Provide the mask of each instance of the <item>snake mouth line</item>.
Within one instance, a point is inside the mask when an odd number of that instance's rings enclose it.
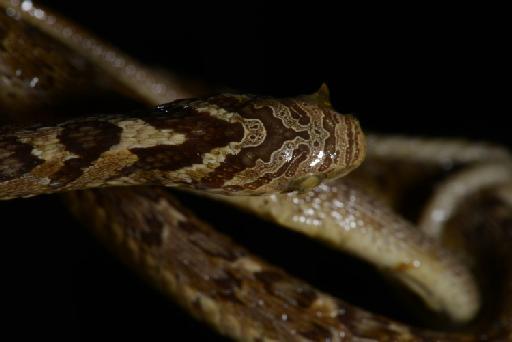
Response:
[[[318,175],[308,175],[298,179],[290,183],[289,187],[287,192],[294,192],[292,191],[304,192],[313,188],[319,185],[322,181],[322,180],[326,178],[326,175],[320,174]]]

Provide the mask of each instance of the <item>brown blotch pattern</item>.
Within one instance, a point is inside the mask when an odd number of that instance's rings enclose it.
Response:
[[[303,331],[299,331],[299,334],[308,339],[314,341],[331,341],[332,337],[332,335],[330,331],[324,327],[316,323],[312,323],[310,327],[306,330]]]
[[[212,278],[211,281],[215,284],[212,292],[215,297],[239,303],[241,302],[236,295],[236,291],[241,288],[243,282],[230,272],[226,271],[223,275]]]
[[[119,142],[122,129],[116,125],[106,121],[101,121],[97,119],[92,120],[88,120],[73,122],[64,125],[62,131],[58,137],[61,143],[71,152],[80,156],[81,158],[90,160],[96,158],[111,147]]]
[[[255,278],[262,282],[266,291],[270,294],[279,298],[287,303],[287,304],[303,308],[308,308],[316,299],[318,295],[313,289],[297,282],[290,282],[290,278],[283,274],[273,271],[264,271],[255,273]]]
[[[149,229],[142,229],[138,231],[139,235],[139,239],[145,244],[149,246],[157,246],[161,245],[162,241],[162,235],[164,224],[159,216],[153,213],[148,211],[149,212],[142,217],[145,223],[142,227],[151,228]]]
[[[162,245],[163,241],[163,231],[167,222],[165,217],[162,217],[158,211],[154,210],[147,210],[146,208],[152,206],[156,206],[159,199],[157,192],[153,192],[149,187],[145,193],[145,197],[146,201],[139,201],[129,198],[130,192],[123,189],[116,189],[122,198],[127,198],[127,201],[132,200],[131,205],[115,205],[115,210],[111,213],[116,216],[125,232],[127,236],[149,247],[158,247]],[[95,189],[85,192],[95,196],[95,200],[100,208],[111,208],[113,203],[119,203],[115,191],[104,191],[100,189]],[[132,210],[137,207],[140,210]]]
[[[63,128],[58,137],[61,143],[65,146],[67,150],[79,156],[66,160],[62,168],[52,176],[50,185],[55,186],[61,186],[73,181],[80,177],[83,173],[83,169],[91,165],[100,155],[111,147],[119,143],[121,135],[122,129],[116,125],[106,121],[95,120],[90,120],[71,122],[62,126]]]
[[[346,326],[351,333],[355,336],[366,338],[378,341],[391,341],[400,340],[401,335],[400,331],[393,329],[393,326],[389,320],[381,316],[372,314],[348,305],[337,299],[338,313],[336,317],[337,321]],[[367,322],[371,322],[371,324],[364,324]],[[412,329],[410,333],[415,333]]]
[[[21,176],[31,171],[35,167],[44,161],[31,153],[32,149],[32,146],[18,141],[16,137],[12,136],[0,137],[0,182],[8,181]]]
[[[134,148],[129,150],[139,158],[137,162],[123,170],[122,173],[126,175],[137,170],[154,170],[171,171],[178,170],[184,167],[202,163],[203,155],[215,148],[226,146],[231,142],[241,141],[244,133],[243,126],[239,123],[230,123],[226,121],[218,119],[189,107],[179,107],[171,106],[165,116],[151,116],[143,118],[144,121],[158,129],[171,129],[176,132],[185,134],[186,138],[185,143],[178,145],[163,145],[145,148]]]
[[[224,259],[230,262],[237,260],[241,256],[228,249],[225,249],[220,246],[212,241],[209,236],[198,232],[198,233],[190,235],[188,239],[189,242],[207,254],[211,256]],[[187,226],[189,227],[192,225],[188,224]],[[180,226],[182,225],[180,222]]]

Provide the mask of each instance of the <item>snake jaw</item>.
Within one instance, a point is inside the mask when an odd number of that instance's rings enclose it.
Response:
[[[296,180],[297,181],[290,182],[289,187],[287,192],[290,192],[297,191],[301,193],[305,192],[319,185],[325,177],[326,176],[321,174],[319,175],[308,175]]]

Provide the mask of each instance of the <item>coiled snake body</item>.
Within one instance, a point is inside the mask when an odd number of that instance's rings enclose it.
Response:
[[[488,297],[475,280],[483,274],[477,258],[491,255],[484,247],[477,256],[466,253],[466,248],[509,241],[512,184],[509,152],[499,147],[469,142],[370,136],[366,144],[361,129],[353,116],[336,114],[328,102],[325,88],[316,94],[288,99],[226,94],[172,102],[138,112],[67,119],[56,124],[5,126],[0,131],[0,198],[5,199],[64,191],[73,212],[89,225],[126,262],[181,305],[225,335],[242,340],[421,340],[472,341],[484,337],[496,340],[512,339],[510,300],[512,273],[508,248],[492,248],[494,257],[506,261],[502,267],[501,304],[486,314],[485,305],[475,322],[459,332],[437,332],[416,328],[361,310],[318,290],[254,256],[202,222],[161,188],[132,187],[71,191],[115,185],[161,185],[181,188],[223,201],[365,259],[411,289],[432,309],[460,324],[473,320]],[[95,39],[58,16],[29,2],[1,1],[5,11],[0,17],[0,77],[0,106],[15,121],[31,121],[39,111],[49,117],[59,114],[57,110],[66,96],[78,96],[92,85],[100,91],[120,94],[151,105],[195,95],[176,81],[165,79]],[[416,227],[390,209],[401,205],[409,189],[442,173],[448,162],[453,172],[436,188]],[[478,241],[478,228],[484,224],[493,227],[485,242]],[[361,164],[368,144],[368,160],[354,173],[340,179]],[[387,183],[389,189],[383,189],[377,179],[393,179]],[[28,96],[34,100],[26,102],[19,99]],[[398,175],[397,164],[405,175]]]

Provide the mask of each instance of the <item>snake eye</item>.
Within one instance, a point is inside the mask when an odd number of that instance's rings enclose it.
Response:
[[[313,188],[319,185],[325,177],[325,175],[321,174],[316,174],[312,175],[307,175],[294,181],[290,182],[287,191],[295,191],[304,192]]]

